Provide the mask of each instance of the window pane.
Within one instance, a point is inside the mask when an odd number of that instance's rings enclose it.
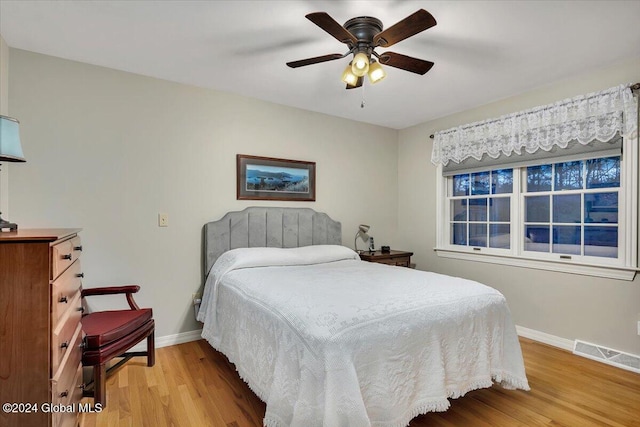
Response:
[[[468,173],[463,175],[457,175],[453,177],[453,196],[463,196],[468,195],[469,183],[469,177]]]
[[[490,205],[489,209],[490,213],[490,221],[510,222],[510,197],[502,197],[498,198],[490,198]]]
[[[574,254],[579,255],[581,252],[581,234],[580,236],[581,226],[553,226],[553,253],[570,254]]]
[[[451,221],[467,221],[467,199],[451,200]]]
[[[489,172],[480,172],[471,174],[471,195],[480,195],[489,194],[490,185],[489,180],[490,176]]]
[[[612,192],[610,193],[601,193],[585,194],[585,207],[584,218],[585,223],[618,223],[618,192]]]
[[[455,245],[462,245],[467,246],[467,223],[452,223],[451,228],[451,243]]]
[[[476,246],[487,247],[487,224],[469,224],[469,246]]]
[[[613,157],[587,160],[586,169],[587,167],[586,188],[603,188],[620,187],[620,156]]]
[[[487,221],[487,198],[479,198],[477,199],[469,199],[469,221]]]
[[[581,194],[576,194],[574,195],[553,195],[553,222],[570,223],[577,223],[581,222]]]
[[[513,169],[504,169],[500,170],[493,171],[491,175],[492,183],[492,194],[497,194],[512,193],[513,189]]]
[[[582,171],[583,163],[580,161],[573,161],[571,162],[559,163],[555,165],[555,190],[583,189],[582,178]]]
[[[549,226],[526,226],[525,229],[525,240],[524,249],[528,251],[549,252]]]
[[[501,224],[499,225],[490,225],[490,247],[499,248],[510,249],[510,225],[506,224]]]
[[[589,226],[585,226],[585,255],[590,256],[617,258],[618,254],[618,227]]]
[[[550,222],[550,196],[531,196],[529,197],[525,197],[525,222]]]
[[[552,166],[551,165],[542,165],[538,166],[527,167],[527,192],[551,191]]]

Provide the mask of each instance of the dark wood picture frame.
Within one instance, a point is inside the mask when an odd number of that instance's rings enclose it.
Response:
[[[315,175],[316,167],[315,162],[293,160],[237,154],[237,200],[266,200],[289,201],[315,201],[316,195]]]

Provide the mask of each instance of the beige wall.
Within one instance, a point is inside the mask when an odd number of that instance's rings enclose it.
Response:
[[[315,208],[342,222],[344,244],[351,246],[358,223],[369,223],[377,244],[392,244],[397,231],[397,131],[241,97],[23,51],[10,49],[10,109],[21,121],[22,148],[28,162],[12,169],[10,186],[12,217],[22,227],[83,227],[85,287],[136,282],[144,286],[139,297],[141,305],[154,307],[158,337],[196,329],[190,296],[201,287],[201,226],[229,211],[267,202],[236,201],[236,153],[315,161],[317,165],[317,199],[316,203],[274,202],[268,204]],[[169,228],[157,227],[158,212],[169,213]]]
[[[636,323],[640,318],[640,278],[629,282],[482,263],[439,258],[433,250],[436,244],[436,169],[430,162],[432,141],[428,136],[436,131],[525,109],[554,102],[562,99],[611,87],[621,83],[634,83],[640,81],[640,58],[626,63],[497,102],[400,131],[398,161],[399,178],[398,209],[399,230],[398,242],[404,248],[414,250],[419,268],[477,280],[499,289],[507,298],[516,324],[528,328],[570,340],[579,339],[640,355],[640,338],[637,334]]]

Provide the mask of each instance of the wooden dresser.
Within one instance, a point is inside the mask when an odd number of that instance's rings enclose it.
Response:
[[[21,229],[17,231],[0,233],[0,404],[4,405],[0,413],[0,426],[69,427],[78,425],[77,409],[82,395],[82,375],[81,354],[82,332],[80,323],[82,308],[80,292],[82,273],[80,261],[82,246],[78,229]]]
[[[365,251],[359,254],[361,259],[365,261],[373,262],[392,265],[398,266],[409,267],[411,266],[411,257],[413,254],[412,252],[393,250],[388,251],[390,252],[382,252],[379,250],[375,250],[377,251],[371,252]]]

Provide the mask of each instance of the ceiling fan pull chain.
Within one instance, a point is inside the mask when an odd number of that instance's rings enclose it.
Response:
[[[363,80],[362,89],[362,93],[361,108],[364,108],[365,106],[365,83]]]

